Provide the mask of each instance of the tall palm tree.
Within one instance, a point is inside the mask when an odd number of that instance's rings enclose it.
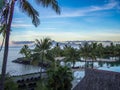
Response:
[[[37,53],[38,54],[40,58],[38,59],[42,59],[41,60],[40,64],[41,62],[41,67],[40,76],[41,78],[41,76],[43,65],[45,59],[46,53],[47,55],[47,50],[49,50],[52,43],[51,44],[51,39],[47,38],[45,38],[40,40],[36,39],[35,46],[35,53]]]
[[[93,69],[94,65],[94,64],[93,60],[94,62],[97,58],[97,47],[98,47],[97,43],[92,43],[90,46],[90,57],[92,60],[91,66]]]
[[[75,63],[78,59],[79,61],[79,55],[78,50],[70,46],[69,46],[65,48],[65,60],[68,61],[69,61],[73,63],[73,69],[75,67]]]
[[[29,2],[28,0],[4,0],[5,4],[0,8],[0,14],[1,18],[0,20],[0,24],[3,24],[1,25],[5,24],[6,26],[5,31],[6,29],[5,42],[5,46],[3,60],[1,77],[0,88],[2,90],[4,90],[4,86],[5,76],[6,71],[7,59],[8,55],[9,41],[10,33],[11,25],[13,18],[15,3],[18,2],[19,6],[19,7],[23,13],[25,13],[32,19],[32,23],[37,27],[38,26],[40,22],[39,21],[39,14],[33,7]],[[59,14],[60,13],[60,9],[56,0],[34,0],[38,5],[42,5],[44,7],[50,7],[48,6],[52,7],[52,8],[55,12]]]
[[[97,54],[97,56],[100,60],[104,55],[104,48],[102,44],[103,43],[99,43],[97,47],[97,52],[96,50]]]
[[[90,58],[90,51],[91,53],[90,44],[89,46],[88,42],[85,42],[83,46],[81,46],[80,51],[80,56],[83,57],[84,61],[85,59],[85,69],[87,67],[87,63],[86,60]]]
[[[59,43],[56,43],[56,46],[50,50],[54,53],[55,57],[59,57],[62,56],[62,49],[60,47]]]
[[[47,71],[48,77],[47,87],[51,90],[71,90],[72,86],[71,80],[72,82],[73,78],[71,69],[66,66],[62,67],[64,66],[59,66],[55,69],[51,68]]]
[[[89,46],[91,46],[91,56],[92,60],[96,60],[97,56],[97,52],[96,54],[97,50],[97,46],[98,47],[97,43],[93,43]]]

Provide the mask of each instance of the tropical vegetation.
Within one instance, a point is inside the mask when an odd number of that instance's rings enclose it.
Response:
[[[24,45],[21,49],[19,53],[23,55],[25,59],[29,60],[30,58],[31,60],[31,51],[28,45]]]
[[[49,89],[50,90],[71,90],[72,86],[72,83],[71,83],[73,79],[72,73],[70,68],[66,66],[58,66],[56,69],[50,68],[47,72],[48,77],[47,82],[47,86]]]
[[[0,0],[0,33],[1,31],[0,35],[3,32],[5,32],[5,36],[4,34],[5,38],[4,36],[3,39],[4,37],[3,42],[5,42],[4,56],[3,61],[2,70],[1,74],[0,87],[1,90],[4,90],[4,86],[5,76],[6,70],[7,60],[8,54],[9,42],[11,27],[12,22],[13,18],[14,11],[15,5],[15,3],[17,3],[22,12],[28,15],[28,18],[29,16],[32,20],[32,23],[37,27],[40,23],[39,18],[39,14],[37,10],[28,2],[30,1],[24,0]],[[56,0],[34,0],[38,6],[48,7],[50,6],[56,13],[60,14],[60,9]]]
[[[15,83],[9,74],[6,74],[5,81],[5,90],[17,90],[18,88],[17,87],[17,83]],[[1,75],[0,74],[0,76],[1,76]]]
[[[110,58],[109,59],[111,58],[115,60],[116,60],[120,59],[120,45],[118,44],[114,45],[112,42],[109,46],[104,46],[100,43],[90,43],[92,44],[87,43],[87,42],[82,45],[82,46],[80,45],[79,49],[77,49],[71,46],[66,45],[62,48],[60,47],[58,43],[53,48],[52,44],[52,40],[48,38],[44,38],[43,40],[41,39],[42,40],[37,40],[35,44],[35,48],[31,50],[31,54],[32,52],[31,56],[30,54],[32,62],[36,62],[38,65],[38,62],[45,63],[49,64],[49,65],[53,63],[51,62],[54,62],[56,57],[64,57],[64,61],[65,63],[70,62],[71,62],[74,69],[75,65],[75,62],[78,61],[82,60],[83,61],[84,59],[85,63],[85,67],[86,65],[86,63],[91,60],[93,64],[94,61]],[[60,62],[60,60],[57,60],[57,62]],[[23,45],[23,48],[21,50],[25,47]],[[28,52],[30,50],[29,48]]]

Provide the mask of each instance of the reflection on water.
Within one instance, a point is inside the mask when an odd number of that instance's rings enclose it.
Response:
[[[100,67],[98,69],[111,71],[120,72],[120,61],[116,62],[112,62],[104,63],[103,62],[99,63]]]

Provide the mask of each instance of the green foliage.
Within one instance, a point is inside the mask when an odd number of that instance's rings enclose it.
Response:
[[[72,74],[71,69],[66,66],[62,67],[64,66],[59,66],[55,69],[49,69],[47,73],[48,73],[48,79],[47,86],[49,89],[50,90],[71,90],[72,86],[71,82],[73,79],[73,78]]]
[[[68,46],[64,48],[65,61],[68,62],[72,62],[73,64],[73,68],[74,66],[76,61],[78,61],[80,57],[79,54],[78,50],[70,46]]]
[[[90,56],[91,49],[89,44],[87,42],[83,45],[84,46],[80,48],[80,56],[82,56],[85,60],[89,58]]]
[[[33,60],[37,59],[38,61],[42,60],[40,61],[43,62],[43,60],[47,60],[48,59],[50,55],[49,54],[51,53],[48,53],[49,50],[52,43],[51,44],[51,39],[49,38],[45,38],[40,40],[36,39],[35,45],[35,49],[33,51]]]
[[[1,90],[4,90],[4,85],[5,75],[7,63],[7,60],[8,54],[5,53],[8,53],[9,43],[9,39],[11,27],[12,22],[14,13],[14,10],[16,2],[18,2],[18,3],[20,7],[21,10],[22,8],[22,12],[26,13],[32,20],[32,22],[36,27],[38,26],[40,22],[39,21],[39,14],[32,6],[29,2],[28,0],[0,0],[0,17],[1,15],[0,20],[0,26],[5,25],[3,24],[7,25],[7,28],[4,30],[6,30],[5,35],[6,33],[5,44],[5,48],[3,62],[4,63],[2,67],[3,67],[2,70],[2,80],[0,81],[1,85]],[[58,4],[56,0],[35,0],[39,6],[42,5],[44,7],[48,7],[48,6],[52,7],[52,8],[55,12],[59,14],[60,12],[60,10]],[[26,55],[30,55],[25,53],[24,53],[27,58],[28,58],[30,57]],[[4,44],[4,39],[3,42]],[[3,8],[4,6],[4,10]],[[1,29],[0,31],[1,33]]]
[[[45,79],[40,79],[42,80],[39,80],[37,84],[37,88],[34,90],[51,90],[47,88],[46,83],[47,83]]]
[[[100,42],[99,44],[95,43],[90,44],[86,43],[85,43],[83,47],[80,48],[80,54],[85,60],[88,59],[96,60],[96,58],[104,58],[115,57],[113,58],[118,57],[120,57],[120,45],[118,44],[114,45],[112,42],[109,46],[103,46]]]
[[[17,85],[9,75],[10,74],[7,74],[5,80],[5,90],[17,90]],[[0,76],[1,78],[1,74]]]
[[[27,0],[22,1],[22,2],[19,0],[20,4],[19,2],[19,5],[23,12],[24,12],[32,19],[32,23],[37,27],[39,24],[40,23],[39,18],[39,14]]]
[[[59,8],[57,0],[35,0],[37,4],[39,4],[43,6],[44,7],[48,7],[49,6],[58,14],[60,14],[60,6]]]
[[[58,57],[63,56],[63,51],[60,47],[58,43],[57,43],[55,47],[51,49],[51,53],[55,54],[54,55],[54,57]]]
[[[31,51],[28,45],[24,45],[21,49],[19,53],[23,55],[24,55],[24,56],[27,60],[30,59],[31,59]]]
[[[4,0],[0,0],[0,12],[1,10],[4,6],[5,2],[4,4]]]

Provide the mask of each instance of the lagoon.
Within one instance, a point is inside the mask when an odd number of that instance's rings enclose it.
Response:
[[[37,66],[27,65],[20,64],[14,63],[12,61],[19,57],[21,57],[23,56],[19,54],[19,52],[21,48],[9,48],[8,60],[7,65],[7,73],[9,73],[11,75],[21,75],[29,73],[39,72],[40,71],[40,67]],[[0,74],[1,72],[2,65],[3,53],[3,49],[0,53]]]
[[[7,67],[7,73],[9,73],[11,75],[21,75],[31,73],[38,72],[40,71],[40,67],[36,66],[28,65],[26,65],[14,63],[11,61],[14,60],[19,57],[21,57],[23,56],[19,54],[20,49],[22,48],[18,47],[20,48],[16,47],[18,48],[11,47],[13,48],[9,48],[9,53]],[[99,62],[98,64],[98,62],[94,62],[94,67],[96,67],[98,69],[106,70],[111,71],[120,72],[120,62],[103,63]],[[84,76],[84,71],[75,71],[74,74],[74,76],[79,78],[79,76]],[[3,49],[0,53],[0,74],[1,72],[2,65],[3,53]],[[75,66],[79,66],[84,67],[84,64],[86,63],[82,62],[76,62]]]

